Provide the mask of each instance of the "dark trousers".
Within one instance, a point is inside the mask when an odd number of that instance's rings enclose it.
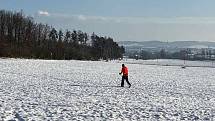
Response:
[[[128,80],[128,76],[122,76],[121,87],[124,87],[124,81],[125,79],[128,84],[129,85],[131,85]]]

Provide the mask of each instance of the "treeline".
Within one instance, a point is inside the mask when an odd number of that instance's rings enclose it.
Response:
[[[138,52],[128,53],[129,58],[137,59],[141,59],[145,60],[150,59],[180,59],[185,60],[183,59],[190,60],[194,60],[194,58],[192,58],[188,55],[191,53],[187,50],[181,50],[178,52],[173,52],[171,53],[165,50],[166,49],[161,49],[160,51],[154,52],[143,50]]]
[[[199,49],[201,50],[195,49],[194,50],[188,49],[182,49],[178,51],[172,52],[168,52],[168,51],[164,49],[160,49],[162,50],[154,52],[150,51],[144,50],[132,52],[126,52],[126,54],[124,54],[130,58],[137,59],[141,59],[145,60],[150,59],[173,59],[190,60],[194,60],[192,61],[199,60],[201,61],[206,60],[215,60],[215,50],[213,49]]]
[[[46,24],[38,23],[34,22],[33,17],[25,16],[22,11],[20,12],[15,12],[0,10],[0,57],[11,57],[28,58],[51,59],[75,59],[84,60],[113,59],[122,58],[122,54],[124,53],[124,47],[120,46],[109,37],[103,37],[99,36],[94,33],[91,35],[88,34],[79,30],[71,30],[73,31],[68,30],[62,31],[64,30],[58,30]]]

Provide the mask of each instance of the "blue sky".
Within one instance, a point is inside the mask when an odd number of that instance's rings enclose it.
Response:
[[[0,8],[3,9],[16,11],[22,9],[24,12],[26,14],[34,17],[36,21],[49,24],[55,27],[65,29],[79,29],[90,33],[95,32],[101,35],[112,36],[116,41],[137,40],[135,41],[156,40],[166,41],[187,40],[210,41],[215,41],[215,0],[0,0]]]

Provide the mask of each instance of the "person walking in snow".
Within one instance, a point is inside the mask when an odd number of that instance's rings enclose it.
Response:
[[[124,87],[124,81],[125,79],[128,84],[130,89],[131,85],[128,80],[128,68],[123,64],[122,63],[122,68],[120,74],[119,72],[120,76],[122,73],[121,87]]]

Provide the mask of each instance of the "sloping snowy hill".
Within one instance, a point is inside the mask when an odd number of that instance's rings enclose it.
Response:
[[[131,88],[123,87],[125,88],[118,87],[120,84],[121,78],[118,74],[122,63],[115,61],[111,62],[91,61],[63,61],[41,60],[13,59],[0,59],[0,120],[199,120],[215,120],[215,79],[214,68],[188,67],[190,68],[182,69],[177,66],[164,66],[133,64],[126,64],[129,68],[129,79],[132,84]]]

